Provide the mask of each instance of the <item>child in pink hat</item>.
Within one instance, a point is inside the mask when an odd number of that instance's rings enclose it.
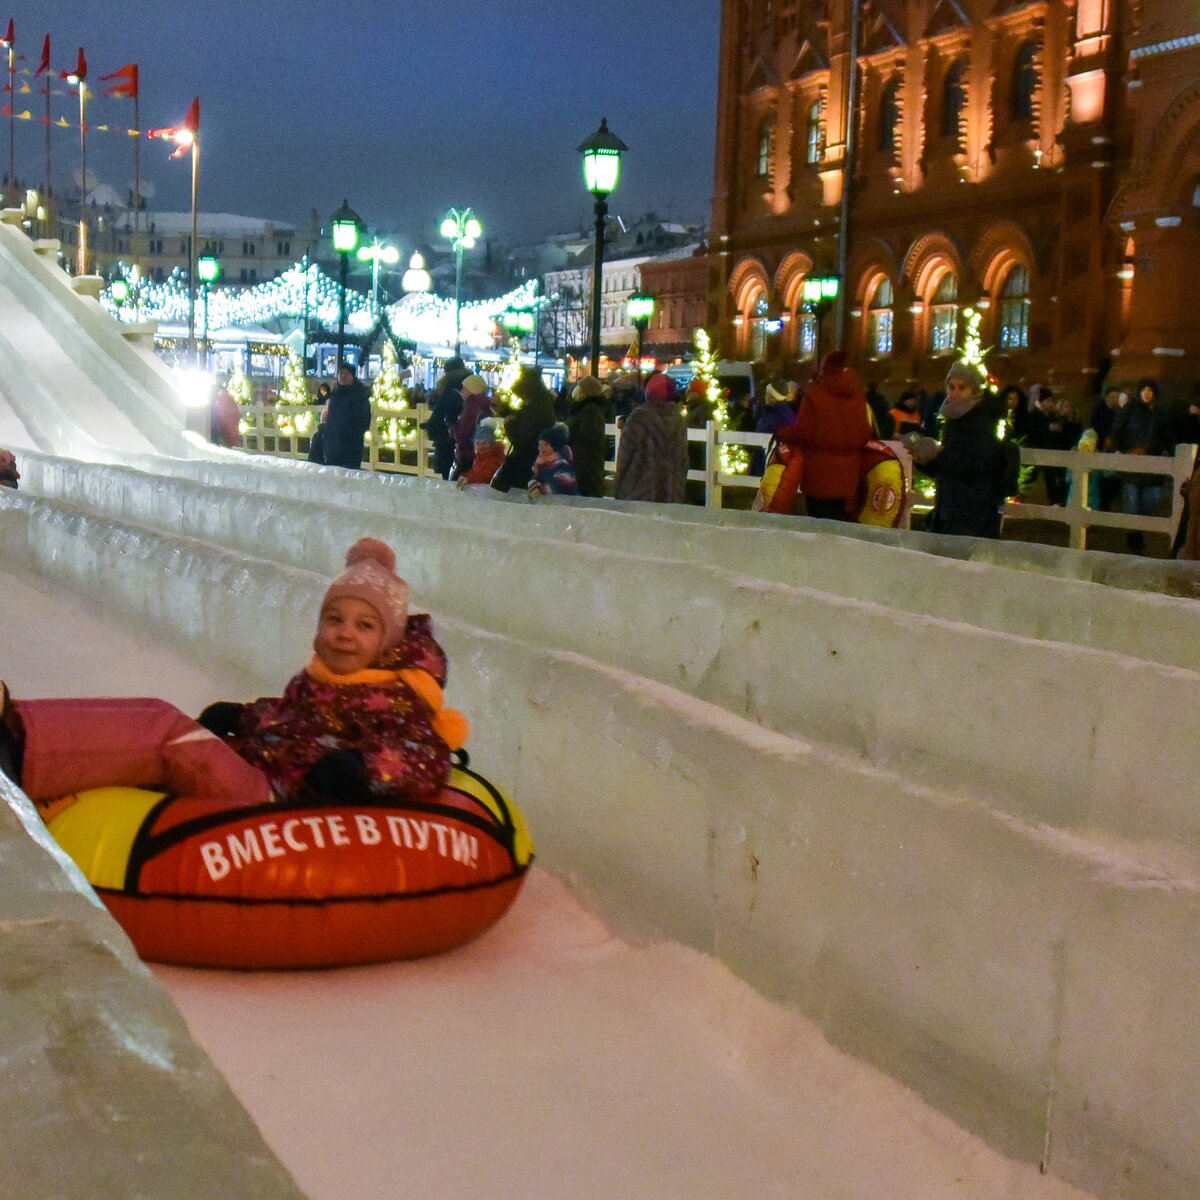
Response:
[[[197,723],[159,699],[84,699],[13,701],[0,681],[0,768],[23,787],[45,813],[58,797],[101,786],[159,787],[174,794],[225,798],[239,804],[422,797],[438,793],[448,777],[451,752],[463,747],[468,733],[466,718],[442,703],[447,659],[433,636],[428,614],[409,615],[407,584],[396,574],[394,551],[377,539],[363,538],[348,551],[345,571],[332,583],[323,598],[310,663],[289,682],[282,696],[243,704],[221,702],[206,709]]]

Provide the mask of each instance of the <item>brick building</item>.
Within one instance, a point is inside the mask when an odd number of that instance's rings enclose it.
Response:
[[[802,281],[814,273],[841,275],[841,296],[822,324],[821,349],[840,339],[870,378],[884,384],[937,383],[962,334],[962,308],[980,308],[989,364],[1004,379],[1053,382],[1072,391],[1091,392],[1104,372],[1185,380],[1200,377],[1200,305],[1187,303],[1185,280],[1200,247],[1200,8],[1191,0],[877,0],[863,4],[857,35],[857,72],[852,72],[852,0],[724,0],[710,287],[726,356],[784,362],[816,353],[815,319],[802,304]]]

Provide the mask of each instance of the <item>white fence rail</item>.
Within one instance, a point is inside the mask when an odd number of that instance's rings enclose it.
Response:
[[[1005,521],[1042,520],[1067,524],[1072,547],[1085,548],[1088,528],[1103,527],[1163,534],[1173,540],[1184,511],[1179,487],[1195,470],[1197,446],[1180,445],[1172,457],[1163,457],[1021,448],[1021,466],[1064,468],[1071,472],[1073,484],[1067,506],[1012,502],[1003,506]],[[689,445],[701,444],[704,448],[703,467],[688,470],[688,479],[704,485],[704,504],[709,507],[722,507],[725,489],[758,490],[760,476],[721,471],[721,448],[735,445],[751,451],[769,446],[769,434],[727,431],[710,422],[703,427],[688,429]],[[1142,515],[1088,508],[1089,476],[1097,472],[1111,472],[1127,475],[1161,476],[1170,493],[1170,515]],[[433,477],[432,444],[419,425],[429,416],[424,406],[402,412],[376,411],[375,430],[400,417],[412,425],[413,437],[394,450],[373,436],[367,444],[363,462],[366,469]],[[311,413],[315,425],[323,410],[317,405],[282,410],[265,404],[242,408],[243,422],[249,426],[241,447],[248,451],[302,459],[307,456],[311,436],[280,430],[280,417],[293,421],[298,414]],[[605,427],[613,441],[615,455],[621,432],[614,423]],[[615,471],[615,458],[606,462],[606,474],[610,479]],[[907,460],[907,452],[895,441],[891,444]]]

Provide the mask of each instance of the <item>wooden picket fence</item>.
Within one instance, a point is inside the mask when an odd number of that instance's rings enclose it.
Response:
[[[1075,451],[1035,450],[1021,447],[1021,465],[1065,468],[1072,473],[1073,484],[1067,506],[1019,502],[1002,506],[1005,522],[1032,520],[1059,522],[1068,526],[1070,546],[1085,549],[1089,528],[1103,527],[1162,534],[1173,540],[1184,510],[1179,486],[1196,470],[1197,446],[1180,445],[1171,458]],[[758,491],[760,476],[721,470],[722,451],[726,446],[765,450],[771,440],[768,434],[727,431],[710,422],[702,428],[688,428],[689,442],[704,445],[704,467],[688,471],[688,479],[703,484],[705,506],[722,508],[726,489]],[[414,410],[376,412],[374,428],[378,431],[399,418],[412,430],[412,438],[394,448],[375,436],[368,439],[363,464],[369,470],[433,477],[433,446],[419,425],[429,416],[424,406]],[[1088,508],[1089,475],[1102,471],[1133,475],[1162,476],[1171,498],[1169,515],[1141,515]],[[306,459],[311,438],[279,427],[302,413],[311,413],[315,425],[322,411],[318,405],[280,410],[266,404],[243,407],[244,432],[242,450],[298,459]],[[900,442],[890,442],[905,466],[906,473],[911,479],[911,460]],[[607,428],[615,447],[619,444],[620,430],[612,423]],[[606,463],[607,476],[612,478],[616,458]],[[923,507],[918,496],[917,512]]]

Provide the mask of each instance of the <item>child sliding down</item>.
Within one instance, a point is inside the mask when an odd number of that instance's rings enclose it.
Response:
[[[0,768],[18,782],[44,812],[58,797],[100,786],[129,786],[162,789],[174,794],[226,798],[237,804],[415,798],[436,794],[447,780],[451,753],[464,745],[469,728],[463,715],[442,705],[447,662],[426,614],[408,615],[407,584],[395,574],[395,553],[384,542],[364,537],[348,550],[345,572],[332,582],[321,605],[311,662],[289,682],[282,696],[243,704],[220,702],[203,711],[198,724],[164,701],[153,699],[80,699],[13,702],[0,682]]]

